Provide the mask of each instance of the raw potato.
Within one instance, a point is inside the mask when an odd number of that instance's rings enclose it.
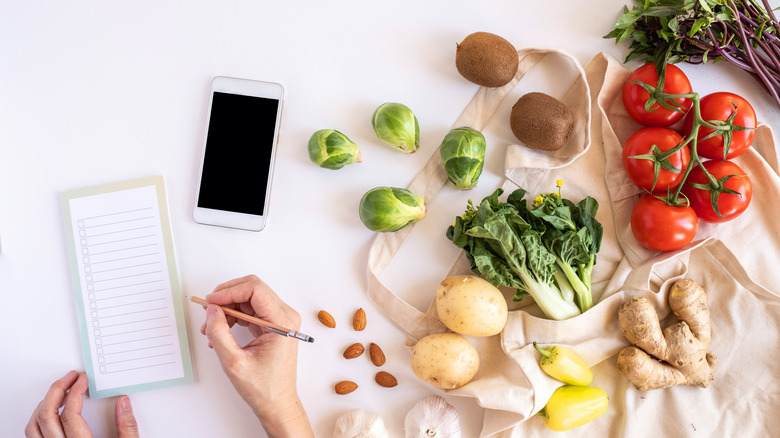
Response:
[[[482,278],[472,275],[460,275],[449,277],[442,281],[437,288],[435,298],[436,307],[439,318],[449,329],[457,333],[468,336],[490,336],[500,333],[507,321],[508,310],[506,300],[501,292],[494,286]]]
[[[510,42],[500,36],[486,32],[476,32],[469,35],[457,46],[455,63],[458,71],[463,77],[472,82],[485,87],[499,87],[505,85],[511,81],[517,73],[519,62],[518,52]]]
[[[707,353],[711,339],[710,313],[707,304],[707,297],[703,288],[692,280],[682,279],[674,283],[669,294],[669,306],[681,322],[668,327],[662,333],[656,312],[649,300],[644,297],[632,297],[622,304],[619,313],[620,330],[629,342],[635,346],[625,348],[618,354],[617,370],[640,390],[659,389],[681,384],[707,387],[713,377],[716,358],[713,354]]]
[[[456,389],[466,384],[472,379],[479,369],[479,357],[476,350],[467,339],[460,335],[453,333],[435,333],[420,339],[413,349],[411,361],[412,370],[418,378],[429,383],[434,386],[443,389]]]
[[[530,148],[548,151],[555,151],[561,149],[567,142],[574,125],[574,117],[572,112],[562,101],[543,93],[533,92],[522,96],[512,108],[510,116],[510,124],[513,134],[522,142]]]

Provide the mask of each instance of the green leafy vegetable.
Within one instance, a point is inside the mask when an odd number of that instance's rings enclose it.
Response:
[[[311,161],[324,168],[336,170],[360,160],[360,155],[358,146],[345,135],[338,131],[330,129],[323,129],[315,132],[310,138],[308,145],[308,150]]]
[[[375,132],[381,141],[407,154],[416,152],[419,147],[419,126],[418,121],[411,109],[404,105],[399,103],[387,102],[378,107],[373,114],[372,119],[372,125]]]
[[[406,189],[389,187],[376,187],[365,193],[360,202],[359,209],[359,216],[364,225],[372,231],[383,232],[393,232],[401,229],[410,224],[423,219],[426,213],[426,208],[423,198]]]
[[[444,137],[440,149],[440,155],[449,179],[459,190],[467,190],[476,186],[483,169],[486,150],[486,144],[484,136],[478,131],[472,128],[463,126],[452,130]]]
[[[634,59],[651,60],[656,64],[685,62],[697,64],[724,60],[744,70],[756,78],[780,106],[780,39],[778,35],[780,25],[767,0],[664,0],[636,0],[633,8],[624,7],[622,15],[611,32],[604,38],[614,38],[617,43],[631,39],[630,51],[625,61]]]
[[[518,301],[526,295],[531,295],[547,317],[558,320],[571,318],[592,307],[591,275],[603,233],[602,225],[594,218],[599,204],[590,196],[575,204],[561,197],[559,192],[537,197],[532,209],[524,199],[525,189],[517,189],[509,195],[505,203],[498,200],[504,190],[498,189],[475,207],[470,201],[464,214],[456,218],[455,223],[447,229],[447,237],[457,246],[465,250],[473,271],[495,286],[505,286],[516,289],[514,300]]]

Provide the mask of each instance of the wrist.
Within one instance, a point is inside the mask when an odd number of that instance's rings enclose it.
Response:
[[[300,438],[314,437],[307,414],[298,395],[296,394],[292,396],[282,399],[278,399],[271,404],[257,407],[253,409],[255,414],[260,421],[269,438],[301,437]]]

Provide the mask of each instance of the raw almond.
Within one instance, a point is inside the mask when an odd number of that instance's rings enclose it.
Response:
[[[359,343],[355,343],[346,348],[343,354],[344,358],[349,359],[353,359],[358,357],[362,355],[364,351],[363,345]]]
[[[375,366],[379,367],[385,364],[386,358],[382,350],[378,345],[374,343],[370,343],[369,348],[369,352],[370,358],[372,362]]]
[[[331,328],[335,328],[336,324],[335,320],[332,315],[331,315],[327,312],[323,310],[320,310],[317,315],[320,322],[325,326]]]
[[[353,327],[355,331],[361,331],[365,329],[367,324],[367,320],[365,312],[361,307],[355,313],[353,319]]]
[[[384,371],[380,371],[375,375],[375,380],[380,386],[388,388],[395,387],[398,383],[396,378],[391,374]]]
[[[348,394],[354,391],[358,388],[357,384],[351,381],[341,381],[336,384],[334,389],[337,394],[342,395]]]

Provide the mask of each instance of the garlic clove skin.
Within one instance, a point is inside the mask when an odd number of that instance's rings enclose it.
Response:
[[[390,438],[383,420],[378,414],[360,409],[351,409],[337,419],[334,430],[333,438]]]
[[[461,438],[461,431],[459,415],[456,409],[440,396],[432,395],[421,400],[410,410],[405,419],[405,438]]]

